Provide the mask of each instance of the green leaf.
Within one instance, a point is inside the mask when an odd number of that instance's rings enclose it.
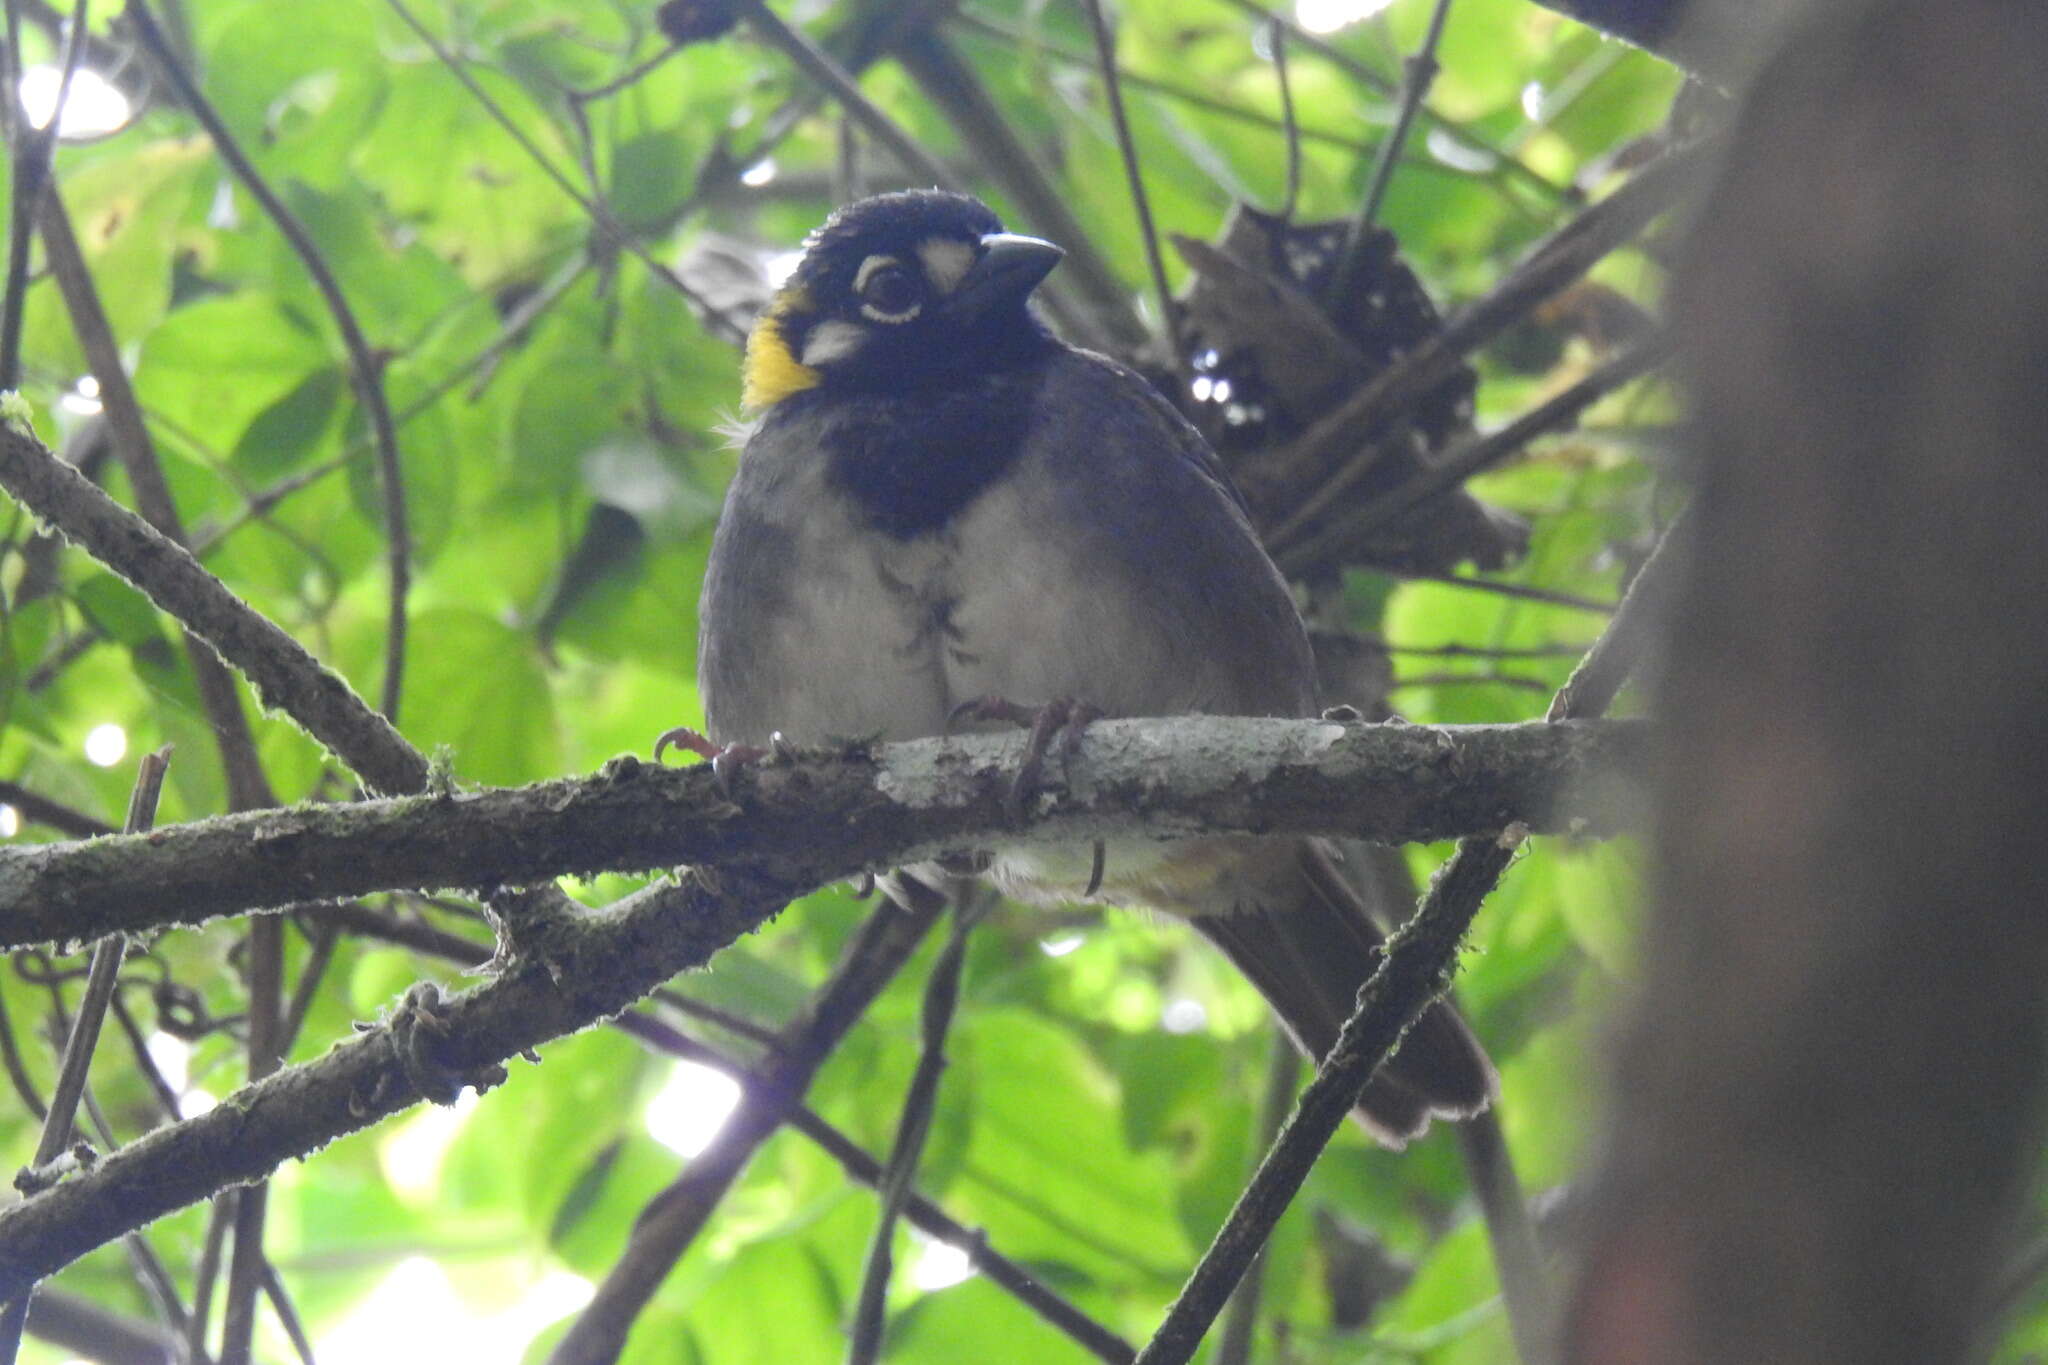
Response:
[[[464,780],[505,786],[531,781],[559,772],[559,741],[551,692],[532,647],[520,633],[475,611],[448,608],[419,613],[410,623],[401,715],[405,734],[426,751],[447,744],[453,751],[455,773]]]
[[[81,581],[72,591],[74,599],[96,627],[110,638],[124,645],[132,645],[161,639],[162,633],[157,610],[145,597],[124,581],[104,572],[96,573]]]
[[[258,415],[297,389],[313,372],[333,367],[327,347],[307,323],[264,294],[244,292],[201,299],[176,309],[144,342],[134,378],[139,398],[160,420],[172,421],[218,449],[233,449]]]
[[[236,467],[257,479],[270,479],[298,467],[332,432],[341,401],[348,386],[345,374],[337,368],[316,369],[282,397],[256,415],[235,446],[232,458]]]

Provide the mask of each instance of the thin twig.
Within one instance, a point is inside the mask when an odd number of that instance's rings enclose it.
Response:
[[[1495,685],[1526,691],[1547,692],[1551,690],[1550,684],[1541,679],[1492,673],[1437,673],[1396,677],[1389,685],[1391,691],[1423,687],[1448,687]]]
[[[205,1356],[205,1342],[228,1231],[235,1221],[235,1206],[240,1190],[227,1190],[215,1196],[209,1206],[207,1227],[194,1277],[193,1307],[186,1334],[187,1352],[196,1359]]]
[[[903,1208],[908,1222],[928,1236],[964,1250],[975,1270],[1108,1365],[1130,1365],[1136,1348],[1093,1319],[989,1245],[986,1236],[957,1222],[931,1201],[913,1192]],[[426,926],[414,926],[353,903],[326,908],[330,921],[344,929],[467,966],[478,966],[490,958],[489,948]],[[612,1019],[612,1026],[661,1052],[712,1067],[750,1090],[767,1083],[758,1072],[648,1013],[628,1011]],[[879,1186],[884,1164],[809,1107],[799,1104],[790,1114],[787,1125],[817,1145],[855,1180],[873,1189]],[[776,1034],[765,1039],[781,1046]]]
[[[1576,188],[1547,178],[1491,142],[1462,121],[1444,115],[1425,104],[1420,109],[1421,115],[1466,149],[1482,154],[1502,173],[1558,202],[1571,202],[1581,198]],[[1398,95],[1396,82],[1360,62],[1350,54],[1257,0],[1228,0],[1234,6],[1261,21],[1281,24],[1293,41],[1324,58],[1376,93],[1391,98]]]
[[[131,1232],[122,1237],[123,1245],[132,1263],[138,1283],[157,1311],[163,1325],[171,1337],[183,1335],[190,1317],[179,1297],[176,1282],[142,1232]],[[105,1151],[112,1151],[118,1144],[117,1136],[89,1086],[82,1093],[82,1102]]]
[[[1230,119],[1285,134],[1289,128],[1286,119],[1226,101],[1206,91],[1138,72],[1119,63],[1119,75],[1122,85]],[[1015,47],[1028,44],[1031,50],[1073,67],[1096,71],[1098,63],[1093,55],[1034,34],[1027,35],[993,17],[963,10],[954,16],[952,22],[974,34]],[[1373,142],[1324,127],[1297,124],[1296,130],[1303,142],[1314,142],[1362,154],[1373,150]],[[1440,170],[1451,170],[1440,163],[1430,163]]]
[[[760,1086],[744,1091],[740,1103],[714,1142],[647,1206],[635,1222],[625,1251],[604,1277],[591,1301],[549,1357],[550,1365],[606,1365],[616,1359],[635,1320],[759,1148],[788,1118],[823,1061],[915,950],[944,907],[943,897],[927,892],[898,900],[885,898],[871,915],[833,973],[784,1036],[784,1046],[765,1072]]]
[[[54,1159],[70,1143],[76,1109],[126,950],[125,937],[111,934],[95,944],[83,994],[63,1054],[63,1058],[33,1163],[37,1168]],[[136,835],[152,828],[171,748],[167,745],[141,758],[123,832]]]
[[[250,1365],[257,1305],[267,1264],[262,1245],[267,1212],[267,1181],[244,1187],[238,1196],[222,1332],[221,1365]],[[248,1070],[250,1083],[257,1083],[278,1069],[283,965],[283,919],[275,915],[251,919],[248,937],[249,992],[248,997]]]
[[[142,0],[128,0],[126,14],[141,44],[150,52],[187,111],[203,125],[220,157],[275,224],[314,283],[335,322],[350,363],[350,376],[373,435],[385,522],[388,590],[385,672],[380,711],[396,724],[405,658],[412,544],[397,430],[383,386],[384,359],[365,336],[339,282],[310,235],[254,165],[179,58]]]
[[[635,257],[656,276],[686,299],[699,313],[732,334],[744,337],[746,329],[699,293],[627,231],[603,199],[587,196],[542,150],[471,73],[466,63],[425,26],[402,0],[386,0],[391,8],[531,161],[588,216],[599,235],[598,248],[605,252],[620,248]]]
[[[1439,646],[1413,646],[1381,641],[1376,646],[1391,654],[1414,656],[1493,659],[1579,658],[1585,653],[1589,643],[1544,645],[1525,647],[1493,647],[1450,644]]]
[[[1180,342],[1175,307],[1167,279],[1157,232],[1121,90],[1114,41],[1103,8],[1103,0],[1083,0],[1090,19],[1107,103],[1146,255],[1148,269],[1160,312],[1160,327],[1166,343],[1168,360],[1177,374],[1187,366]]]
[[[1332,279],[1330,296],[1340,307],[1352,296],[1371,236],[1373,225],[1414,121],[1439,69],[1436,54],[1452,0],[1436,0],[1426,31],[1415,53],[1405,63],[1401,93],[1395,118],[1376,155],[1364,197],[1347,228],[1345,240]]]
[[[95,944],[85,986],[63,1050],[59,1070],[30,1168],[39,1173],[71,1145],[76,1109],[85,1090],[88,1072],[126,949],[125,936],[112,933]],[[142,757],[124,825],[126,833],[141,834],[152,827],[171,750],[168,745]],[[0,1313],[0,1362],[11,1365],[17,1355],[33,1291],[21,1294]]]
[[[249,677],[266,704],[283,710],[379,791],[417,791],[426,785],[428,762],[380,715],[365,705],[344,680],[311,656],[296,640],[233,594],[175,542],[114,501],[31,438],[11,430],[0,430],[0,486],[138,588],[206,644],[193,646],[200,656],[215,653]]]
[[[74,330],[98,384],[110,441],[129,480],[143,523],[140,530],[144,537],[181,545],[185,538],[184,528],[101,301],[61,196],[54,188],[41,199],[39,223],[50,271],[63,298]],[[247,810],[276,804],[260,762],[239,693],[220,656],[187,630],[182,642],[220,758],[232,809]],[[104,499],[97,486],[82,477],[77,485]],[[121,517],[132,522],[135,515],[119,508]],[[107,507],[120,507],[106,498]]]
[[[735,1013],[693,998],[672,989],[665,988],[652,993],[650,998],[684,1015],[710,1024],[725,1031],[771,1048],[780,1045],[780,1034],[775,1030]]]
[[[848,1365],[872,1365],[880,1357],[886,1314],[886,1298],[892,1270],[894,1231],[912,1187],[936,1110],[939,1081],[946,1064],[945,1045],[958,1000],[967,942],[975,917],[968,904],[956,905],[953,929],[929,976],[921,1014],[921,1053],[904,1100],[892,1147],[878,1187],[880,1206],[866,1261],[849,1338]]]
[[[401,430],[474,375],[478,377],[469,397],[480,398],[488,377],[480,374],[521,338],[542,315],[560,301],[592,266],[592,258],[586,253],[567,264],[507,316],[492,339],[476,352],[449,370],[395,415]],[[266,516],[288,498],[350,466],[368,447],[368,437],[361,438],[332,459],[286,476],[248,496],[234,515],[215,525],[200,523],[192,539],[193,554],[204,560],[241,527]]]
[[[1500,1113],[1497,1106],[1453,1126],[1476,1203],[1481,1210],[1511,1335],[1521,1365],[1555,1365],[1558,1312],[1556,1290],[1545,1266],[1526,1198],[1507,1145]]]
[[[40,1122],[46,1117],[48,1110],[28,1073],[4,998],[4,991],[0,991],[0,1057],[13,1087],[24,1108]]]
[[[332,959],[338,937],[338,930],[332,925],[315,918],[309,934],[311,946],[307,959],[302,967],[280,1027],[277,1050],[280,1057],[288,1056],[297,1040],[318,990]]]
[[[1485,296],[1459,312],[1442,329],[1335,408],[1316,419],[1309,429],[1261,465],[1261,478],[1287,488],[1356,477],[1345,465],[1375,463],[1383,451],[1379,439],[1388,427],[1457,370],[1465,355],[1529,315],[1534,308],[1578,279],[1672,205],[1687,186],[1706,149],[1697,145],[1670,151],[1538,244]],[[1310,495],[1285,500],[1291,508]]]
[[[1301,182],[1303,133],[1298,120],[1288,66],[1286,30],[1276,20],[1268,24],[1266,32],[1281,102],[1283,131],[1286,150],[1286,174],[1283,198],[1277,216],[1284,222],[1291,222],[1297,210]]]
[[[885,148],[904,166],[938,186],[957,190],[959,184],[919,142],[861,92],[851,75],[834,59],[771,11],[762,0],[736,0],[736,5],[758,37],[788,57],[806,77],[824,89],[868,135]]]
[[[903,1207],[904,1218],[925,1235],[963,1251],[974,1269],[1052,1326],[1108,1365],[1130,1365],[1137,1349],[1032,1276],[1027,1270],[993,1248],[984,1233],[957,1222],[927,1198],[912,1191]],[[644,1014],[627,1013],[614,1020],[613,1025],[651,1047],[713,1067],[747,1087],[762,1084],[760,1076],[722,1054]],[[878,1189],[885,1169],[882,1162],[809,1107],[800,1105],[789,1115],[788,1126],[817,1145],[859,1183]]]
[[[172,1360],[181,1365],[210,1365],[202,1358],[187,1361],[179,1356],[177,1339],[148,1324],[111,1311],[81,1295],[46,1289],[37,1295],[27,1323],[29,1334],[63,1349],[65,1355],[81,1357],[98,1365],[163,1365]]]
[[[12,807],[25,822],[40,824],[72,838],[90,838],[113,833],[115,828],[88,814],[41,795],[15,782],[0,780],[0,803]]]
[[[262,1287],[281,1326],[303,1365],[314,1365],[314,1353],[312,1344],[303,1322],[275,1267],[266,1260],[262,1266]]]
[[[1251,1365],[1267,1254],[1263,1246],[1229,1300],[1213,1365]],[[1300,1054],[1283,1030],[1274,1027],[1269,1054],[1266,1087],[1261,1106],[1257,1139],[1260,1150],[1270,1147],[1289,1114],[1299,1082]]]
[[[1399,576],[1412,580],[1435,582],[1449,586],[1484,592],[1594,613],[1611,614],[1618,608],[1616,603],[1545,588],[1474,576],[1419,571],[1403,573]]]
[[[3,294],[0,298],[0,389],[14,389],[20,384],[21,338],[37,209],[50,175],[63,114],[84,41],[88,0],[77,0],[67,33],[61,76],[53,109],[45,125],[29,126],[24,115],[16,114],[10,122],[17,139],[13,162],[8,255]],[[7,4],[9,36],[19,33],[13,0]],[[11,106],[20,87],[18,78],[11,78],[6,86]],[[18,69],[18,60],[10,54],[9,69]]]
[[[574,103],[585,104],[599,101],[617,94],[644,79],[684,50],[683,46],[673,43],[665,43],[663,47],[653,55],[630,67],[620,75],[598,86],[564,91],[565,96]]]
[[[1268,546],[1284,569],[1297,573],[1333,557],[1431,499],[1452,492],[1469,479],[1513,457],[1537,437],[1570,427],[1582,413],[1612,392],[1661,364],[1673,350],[1668,336],[1658,335],[1608,360],[1597,369],[1493,433],[1474,438],[1440,456],[1402,484],[1359,506],[1354,514],[1313,527],[1376,463],[1360,457],[1343,466],[1267,536]]]
[[[1380,965],[1359,992],[1358,1004],[1293,1113],[1135,1365],[1185,1365],[1325,1146],[1355,1104],[1359,1094],[1410,1024],[1447,988],[1461,944],[1482,900],[1496,885],[1528,831],[1512,825],[1500,835],[1466,837],[1432,883],[1414,917],[1386,941]],[[1654,623],[1661,619],[1672,561],[1659,550],[1649,560],[1609,624],[1551,706],[1551,720],[1588,719],[1603,712],[1645,648]]]

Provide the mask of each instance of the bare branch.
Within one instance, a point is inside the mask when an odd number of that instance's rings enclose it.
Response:
[[[1332,278],[1331,297],[1341,301],[1349,298],[1356,288],[1357,277],[1377,214],[1416,117],[1439,70],[1436,53],[1448,15],[1451,0],[1436,0],[1424,35],[1415,53],[1406,62],[1397,113],[1376,155],[1364,196],[1347,229],[1342,252]],[[1277,19],[1269,22],[1276,35],[1280,32]]]
[[[853,754],[806,752],[750,771],[729,797],[706,766],[671,771],[621,757],[594,776],[502,789],[228,815],[128,837],[0,849],[0,946],[203,922],[227,914],[378,891],[433,886],[519,886],[563,874],[695,866],[757,869],[799,890],[988,843],[1079,844],[1126,835],[1181,837],[1223,832],[1340,834],[1390,843],[1440,839],[1520,822],[1539,832],[1608,833],[1633,827],[1634,785],[1644,772],[1648,734],[1639,722],[1430,727],[1228,717],[1101,721],[1090,728],[1068,785],[1042,793],[1020,827],[1008,806],[1025,736],[1005,734],[911,741]]]
[[[415,792],[427,784],[427,761],[381,716],[370,710],[344,680],[313,658],[297,641],[237,597],[178,544],[123,507],[27,434],[0,425],[0,487],[136,587],[252,681],[265,704],[292,717],[377,790]]]
[[[1387,939],[1380,967],[1359,991],[1356,1008],[1275,1142],[1136,1363],[1140,1365],[1185,1365],[1368,1081],[1419,1015],[1447,988],[1465,935],[1484,898],[1494,889],[1530,830],[1509,823],[1498,834],[1466,837],[1436,875],[1413,919]],[[1671,566],[1668,557],[1653,556],[1612,621],[1553,703],[1553,719],[1594,716],[1606,708],[1661,617]],[[1554,1313],[1546,1301],[1528,1306],[1535,1319],[1517,1325],[1517,1338],[1536,1342],[1536,1356],[1525,1365],[1548,1365]]]
[[[383,387],[383,358],[365,337],[339,282],[310,235],[255,166],[187,70],[142,0],[128,0],[125,16],[186,108],[204,127],[218,154],[279,230],[308,274],[333,318],[350,362],[350,376],[372,433],[384,506],[389,597],[382,713],[396,723],[404,662],[412,546],[396,425]]]
[[[1269,464],[1258,467],[1258,478],[1296,488],[1338,477],[1341,463],[1374,458],[1373,442],[1388,425],[1455,370],[1466,354],[1499,334],[1631,238],[1676,201],[1702,157],[1699,147],[1671,151],[1539,244],[1494,290],[1450,320],[1443,330],[1320,419]]]
[[[762,1144],[790,1118],[823,1061],[917,949],[945,906],[944,897],[931,894],[882,899],[829,978],[783,1035],[776,1056],[745,1088],[741,1102],[710,1147],[652,1201],[635,1222],[626,1251],[606,1275],[593,1299],[550,1356],[550,1365],[607,1365],[618,1357],[633,1323]]]
[[[94,946],[83,994],[63,1048],[59,1070],[28,1174],[34,1180],[71,1144],[76,1110],[86,1088],[88,1073],[126,949],[125,937],[113,933]],[[123,831],[132,835],[147,831],[153,824],[169,757],[169,745],[141,758]],[[31,1291],[26,1291],[0,1312],[0,1359],[13,1365],[31,1305]]]
[[[928,977],[921,1015],[921,1053],[903,1103],[891,1150],[878,1185],[880,1205],[864,1268],[848,1347],[848,1365],[871,1365],[881,1354],[886,1316],[886,1299],[892,1271],[894,1233],[912,1188],[936,1109],[939,1082],[946,1064],[945,1043],[958,1002],[968,936],[980,908],[965,898],[954,907],[954,926]]]
[[[1160,313],[1160,325],[1167,349],[1167,361],[1177,374],[1186,368],[1175,320],[1177,311],[1166,276],[1157,231],[1123,100],[1113,37],[1103,9],[1103,0],[1083,0],[1091,23],[1102,81],[1153,287]]]

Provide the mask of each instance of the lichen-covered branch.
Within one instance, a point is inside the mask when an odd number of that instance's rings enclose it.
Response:
[[[1430,727],[1226,717],[1101,721],[1090,729],[1067,782],[1040,793],[1021,828],[1012,825],[1007,802],[1024,743],[1020,734],[931,739],[852,752],[804,752],[743,772],[729,796],[706,769],[664,770],[622,757],[595,775],[518,787],[244,813],[128,836],[0,850],[0,946],[87,939],[118,931],[136,932],[306,901],[409,888],[518,886],[562,875],[699,865],[757,869],[798,892],[861,872],[1002,842],[1079,842],[1135,834],[1168,837],[1223,832],[1342,834],[1385,842],[1425,841],[1493,831],[1518,822],[1538,832],[1610,833],[1629,826],[1647,761],[1647,730],[1632,722]]]

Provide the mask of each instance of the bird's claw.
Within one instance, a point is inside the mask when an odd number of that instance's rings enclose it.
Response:
[[[678,725],[657,737],[654,749],[655,762],[660,762],[666,749],[674,747],[697,755],[710,763],[714,781],[721,794],[730,800],[733,794],[733,777],[742,769],[767,757],[771,751],[758,746],[738,744],[717,745],[700,731]],[[777,756],[786,756],[792,750],[778,731],[770,741]]]
[[[1057,753],[1063,776],[1070,776],[1070,766],[1086,727],[1104,714],[1098,706],[1068,698],[1057,698],[1038,708],[1024,706],[992,693],[960,704],[949,713],[945,731],[950,734],[960,720],[999,721],[1029,728],[1024,755],[1010,789],[1006,806],[1013,822],[1021,823],[1028,800],[1041,784],[1045,759],[1057,740]]]

